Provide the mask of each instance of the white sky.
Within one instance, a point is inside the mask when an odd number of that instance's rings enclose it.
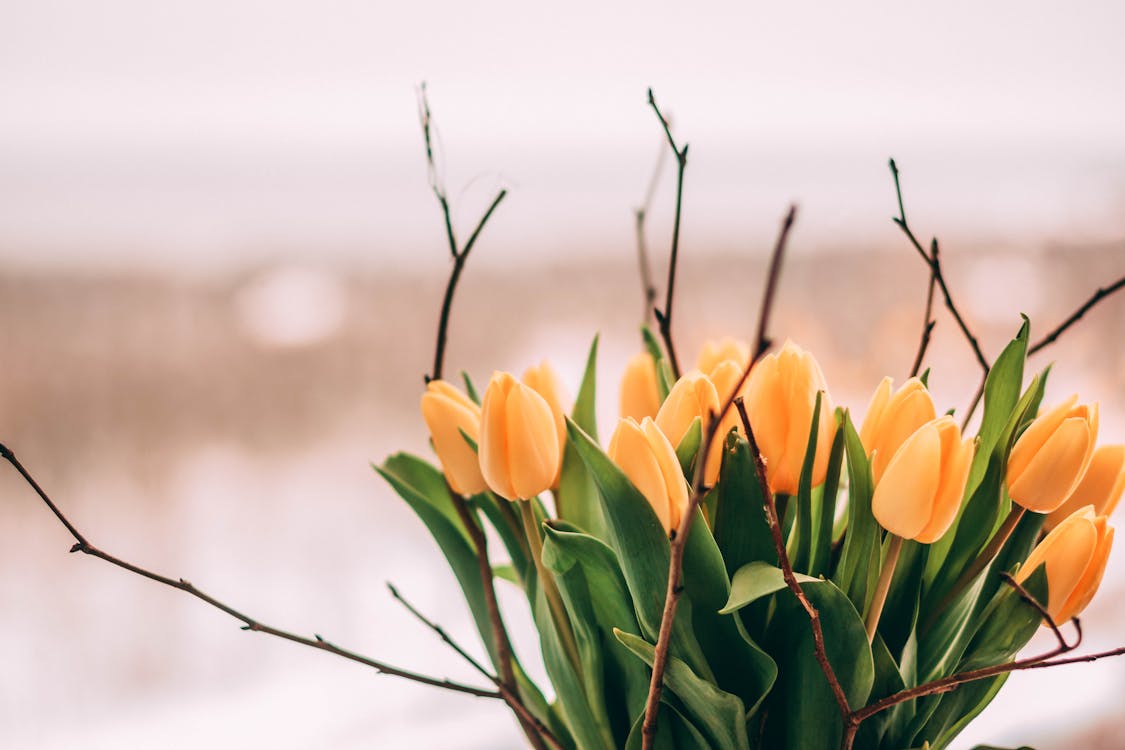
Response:
[[[1011,239],[1106,239],[1125,233],[1125,44],[1125,5],[1113,2],[1063,7],[1047,2],[945,3],[938,9],[903,3],[618,3],[392,3],[213,0],[189,2],[41,0],[0,5],[0,257],[13,262],[147,263],[240,261],[269,251],[392,259],[441,237],[424,181],[413,86],[426,78],[449,164],[449,183],[466,223],[500,182],[515,188],[492,239],[504,259],[532,244],[546,252],[563,245],[597,251],[629,244],[630,210],[642,191],[660,140],[643,95],[650,84],[692,147],[686,232],[704,246],[740,246],[761,233],[764,245],[787,201],[801,199],[809,238],[859,245],[883,239],[893,199],[884,160],[893,153],[906,171],[909,204],[944,230]]]

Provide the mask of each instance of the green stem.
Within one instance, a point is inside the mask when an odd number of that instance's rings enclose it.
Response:
[[[869,642],[873,641],[888,594],[903,542],[903,538],[893,534],[889,534],[890,542],[886,558],[882,567],[871,604],[866,623],[866,631]]]
[[[966,568],[941,600],[931,616],[931,620],[936,617],[936,613],[942,612],[948,605],[955,601],[964,589],[973,584],[980,574],[989,566],[1005,544],[1026,512],[1024,507],[1013,504],[1009,514],[987,545],[975,559],[970,567]],[[933,622],[928,622],[926,630]]]
[[[518,502],[525,532],[531,548],[531,554],[545,598],[547,602],[561,642],[576,674],[581,677],[582,673],[575,636],[559,591],[552,575],[542,563],[542,540],[540,532],[540,525],[536,519],[531,500],[519,499]]]

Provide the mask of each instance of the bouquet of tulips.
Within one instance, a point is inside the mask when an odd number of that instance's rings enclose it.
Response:
[[[705,346],[695,369],[675,379],[656,339],[627,366],[620,390],[621,417],[603,449],[594,418],[596,340],[573,407],[567,408],[556,373],[545,363],[517,378],[495,372],[480,399],[467,376],[464,391],[443,379],[429,382],[420,404],[441,469],[407,454],[392,455],[378,470],[428,525],[460,583],[497,671],[515,675],[509,688],[531,715],[532,743],[586,750],[652,746],[672,748],[942,748],[998,694],[1015,656],[1042,623],[1055,629],[1080,613],[1098,588],[1114,537],[1106,519],[1125,487],[1125,446],[1097,446],[1098,409],[1070,398],[1051,408],[1040,408],[1048,372],[1036,374],[1021,394],[1029,335],[1027,321],[989,371],[983,391],[984,413],[975,437],[966,437],[952,415],[938,413],[923,377],[912,377],[896,390],[890,377],[878,385],[860,425],[847,409],[835,407],[813,355],[791,342],[752,363],[748,346],[731,340]],[[489,615],[488,592],[493,575],[523,589],[534,617],[554,701],[528,679]],[[492,565],[482,581],[473,545],[487,523],[502,541],[511,565]],[[656,720],[646,738],[646,706],[657,660],[664,667]],[[683,578],[669,591],[669,562],[678,555]],[[680,599],[669,628],[666,599]]]

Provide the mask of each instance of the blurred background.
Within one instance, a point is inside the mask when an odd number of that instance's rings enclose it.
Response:
[[[1029,314],[1040,336],[1125,268],[1125,5],[1107,1],[1062,9],[1050,2],[943,3],[941,8],[871,2],[812,8],[800,4],[502,3],[197,0],[192,2],[42,0],[0,3],[0,436],[99,547],[196,585],[270,624],[324,637],[402,666],[471,681],[460,661],[390,600],[387,580],[479,653],[454,581],[422,526],[368,467],[397,449],[428,453],[417,406],[450,260],[425,169],[415,87],[428,80],[443,177],[462,238],[500,186],[511,190],[474,250],[456,299],[446,368],[486,380],[493,369],[518,370],[549,357],[574,391],[590,337],[602,333],[600,419],[611,427],[621,366],[638,348],[642,302],[632,221],[664,142],[644,94],[650,85],[690,148],[675,326],[682,358],[691,359],[706,337],[752,334],[766,256],[788,201],[801,204],[772,328],[815,351],[837,401],[861,412],[881,376],[907,377],[921,328],[927,271],[889,219],[897,211],[887,157],[899,160],[909,221],[921,237],[940,236],[950,288],[992,358]],[[200,603],[93,560],[66,555],[72,540],[10,469],[0,472],[0,746],[14,748],[519,748],[519,733],[501,706],[394,680],[326,655],[238,630],[237,623]],[[1121,748],[1125,660],[1015,675],[999,698],[955,745],[1031,743],[1038,748]],[[1078,393],[1101,402],[1103,441],[1125,442],[1125,295],[1106,301],[1033,364],[1055,362],[1047,399]],[[941,312],[929,361],[937,401],[964,410],[979,373],[951,320]],[[1125,562],[1119,553],[1085,619],[1090,649],[1120,645],[1125,619]],[[646,227],[660,288],[665,275],[675,175],[666,164]],[[509,595],[518,651],[534,662],[529,623]]]

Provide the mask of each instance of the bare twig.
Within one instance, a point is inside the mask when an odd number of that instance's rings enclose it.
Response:
[[[441,182],[436,164],[432,133],[432,118],[424,82],[419,89],[419,114],[424,140],[430,186],[442,210],[448,245],[454,264],[444,295],[439,319],[432,372],[424,377],[426,382],[441,379],[447,338],[448,326],[455,290],[470,252],[484,227],[507,193],[506,189],[501,189],[480,219],[465,245],[459,249],[452,223],[451,210],[447,193]]]
[[[652,319],[655,307],[657,292],[652,274],[646,237],[645,224],[654,199],[656,190],[666,162],[667,151],[661,143],[656,162],[649,181],[642,204],[634,210],[635,231],[638,257],[638,264],[644,302],[642,320],[646,324]]]
[[[1054,342],[1069,328],[1076,323],[1092,308],[1105,298],[1125,287],[1125,275],[1111,284],[1100,288],[1080,307],[1047,335],[1028,349],[1028,356],[1036,353]]]
[[[984,353],[977,338],[970,329],[953,299],[944,276],[936,237],[931,240],[931,253],[926,251],[913,232],[906,221],[900,182],[900,174],[894,159],[890,159],[889,164],[894,180],[896,194],[901,216],[893,218],[894,223],[900,228],[920,256],[930,268],[932,278],[942,292],[945,304],[972,350],[975,357],[983,372],[982,378],[987,375],[991,365]],[[979,400],[979,394],[966,412],[962,429],[966,426]]]
[[[674,219],[665,302],[663,309],[653,309],[675,379],[680,377],[681,371],[672,336],[672,317],[682,210],[683,182],[688,153],[688,144],[684,144],[682,148],[678,146],[671,132],[670,125],[658,107],[651,88],[648,91],[648,102],[658,117],[677,162],[677,181]]]
[[[500,674],[497,683],[506,700],[516,713],[522,729],[528,740],[536,750],[544,750],[543,738],[537,726],[523,717],[528,712],[520,699],[513,664],[512,647],[500,611],[495,591],[492,568],[488,553],[487,538],[476,517],[470,512],[465,499],[447,483],[447,488],[459,518],[470,535],[476,556]]]
[[[372,668],[378,672],[453,691],[481,697],[500,699],[503,695],[499,691],[488,690],[440,678],[436,678],[406,670],[363,656],[335,645],[318,635],[308,638],[267,625],[214,598],[183,578],[170,578],[145,569],[109,554],[92,545],[85,537],[66,517],[10,450],[0,443],[0,456],[11,464],[73,537],[76,542],[69,551],[83,553],[100,559],[137,575],[189,594],[241,622],[243,630],[262,633],[330,653]]]
[[[394,585],[388,582],[387,585],[392,597],[402,604],[412,615],[436,634],[479,673],[496,685],[503,698],[517,715],[517,718],[534,728],[536,733],[537,746],[542,746],[544,740],[557,750],[563,750],[563,746],[550,730],[528,710],[515,689],[505,686],[500,678],[492,674],[477,660],[462,647],[439,625],[427,617],[404,597],[400,593]]]
[[[796,597],[809,618],[812,632],[815,657],[831,689],[843,718],[847,719],[851,711],[846,695],[828,659],[823,631],[818,611],[808,599],[794,573],[783,538],[775,501],[767,480],[766,468],[756,441],[743,401],[740,397],[735,401],[755,461],[756,471],[775,548],[786,585]]]
[[[917,352],[910,373],[911,378],[917,375],[920,371],[931,340],[932,333],[936,323],[932,313],[936,284],[936,276],[931,268],[927,293],[922,332]],[[931,251],[934,255],[939,251],[936,241],[931,245]]]
[[[1000,574],[1001,580],[1015,590],[1024,602],[1036,609],[1042,620],[1052,631],[1056,638],[1059,646],[1067,650],[1073,650],[1079,647],[1082,641],[1083,633],[1079,619],[1075,617],[1071,620],[1076,630],[1077,635],[1075,643],[1068,643],[1061,630],[1042,603],[1022,586],[1011,574],[1004,572]]]
[[[683,590],[682,582],[684,549],[698,509],[707,490],[705,486],[705,461],[697,460],[689,503],[671,543],[668,583],[657,642],[654,651],[653,668],[642,727],[642,750],[653,750],[663,681],[670,649],[672,627]],[[771,258],[754,351],[741,376],[717,414],[710,415],[697,456],[707,456],[723,420],[732,407],[753,366],[769,348],[768,324],[788,237],[795,219],[796,207],[791,205],[784,219]]]

